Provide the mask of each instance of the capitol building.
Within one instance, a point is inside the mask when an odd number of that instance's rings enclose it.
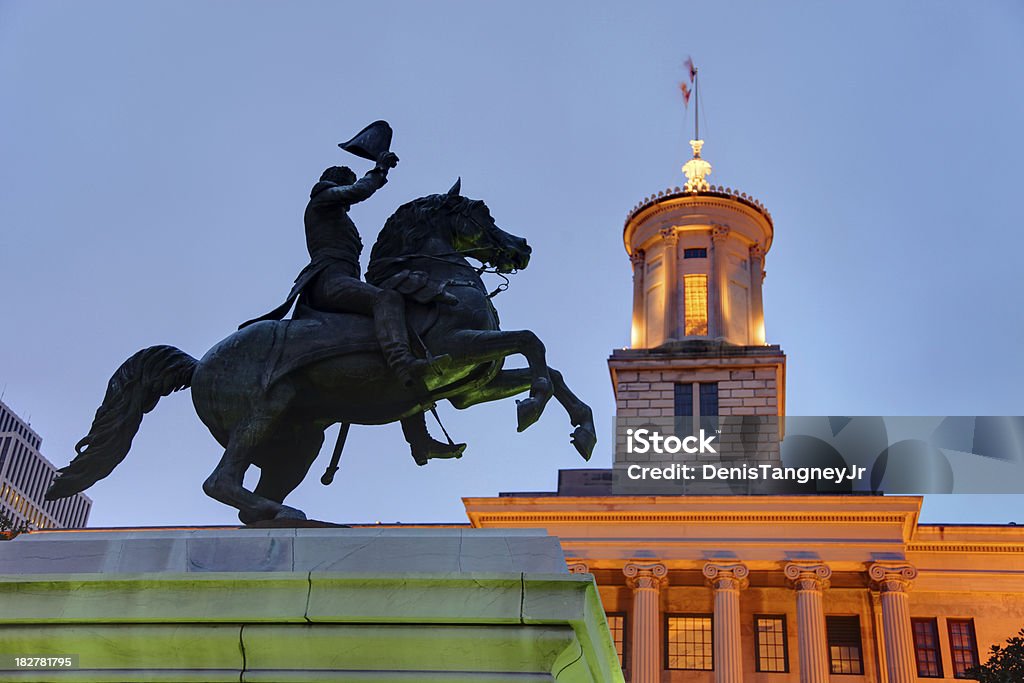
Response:
[[[613,495],[612,470],[568,470],[560,472],[557,491],[508,493],[491,498],[464,498],[471,527],[489,529],[540,528],[559,538],[571,571],[594,575],[627,681],[642,683],[902,683],[963,678],[965,670],[987,660],[989,646],[1002,643],[1024,626],[1024,529],[1011,525],[941,525],[920,523],[921,496],[831,495]],[[742,191],[709,183],[711,164],[702,157],[703,142],[697,139],[684,169],[686,183],[645,198],[627,215],[623,242],[633,270],[632,347],[613,351],[608,362],[619,418],[701,418],[733,416],[785,416],[786,356],[778,345],[768,343],[762,303],[765,260],[773,243],[774,223],[764,204]]]

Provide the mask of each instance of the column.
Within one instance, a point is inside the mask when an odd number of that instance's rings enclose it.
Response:
[[[917,576],[917,569],[908,564],[889,564],[875,563],[870,566],[868,572],[873,584],[880,594],[882,618],[882,626],[888,683],[913,683],[917,682],[916,671],[916,662],[907,596],[911,581]]]
[[[630,256],[631,263],[633,268],[633,311],[631,333],[631,348],[643,348],[645,344],[645,307],[644,302],[645,290],[645,251],[637,248]]]
[[[797,610],[797,628],[800,675],[800,683],[829,683],[830,671],[822,596],[823,591],[828,588],[831,569],[825,564],[802,564],[790,563],[785,566],[784,572],[796,592]]]
[[[881,610],[881,595],[877,590],[872,590],[871,592],[873,623],[873,633],[876,646],[875,650],[876,654],[877,668],[879,678],[884,680],[887,674],[887,667],[884,644],[883,631],[883,622]]]
[[[703,574],[714,591],[713,645],[714,649],[715,683],[742,683],[742,655],[740,625],[739,593],[748,583],[749,568],[742,564],[726,564],[706,563],[703,569]]]
[[[633,624],[631,645],[632,673],[631,683],[657,683],[660,679],[662,670],[660,593],[662,588],[667,585],[667,569],[663,564],[657,563],[646,564],[630,563],[624,567],[623,572],[627,578],[627,583],[634,593],[632,620]]]
[[[709,281],[709,306],[710,310],[709,331],[709,337],[726,337],[724,308],[728,282],[728,264],[725,246],[725,242],[730,232],[730,228],[723,226],[713,225],[711,236],[712,244],[711,277]]]
[[[674,228],[663,228],[660,232],[664,246],[664,254],[665,302],[664,317],[665,335],[666,339],[678,339],[682,336],[679,330],[679,290],[681,285],[678,278],[678,236]]]
[[[749,247],[750,295],[750,312],[751,322],[749,343],[755,345],[762,345],[766,344],[763,308],[762,287],[764,276],[763,262],[764,258],[764,250],[758,243]]]

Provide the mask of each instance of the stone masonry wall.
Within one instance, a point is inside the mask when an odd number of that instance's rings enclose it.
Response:
[[[763,368],[708,370],[676,370],[642,369],[618,372],[618,379],[616,408],[618,417],[670,417],[674,415],[675,384],[695,382],[718,382],[719,416],[740,416],[744,415],[775,416],[779,415],[777,377],[776,367],[772,366]]]

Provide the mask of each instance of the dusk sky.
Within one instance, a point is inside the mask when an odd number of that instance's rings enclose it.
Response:
[[[531,328],[545,341],[549,362],[596,411],[600,441],[591,466],[610,467],[613,402],[606,361],[611,349],[628,345],[632,287],[621,231],[627,211],[649,194],[680,184],[693,124],[678,92],[688,54],[700,68],[704,157],[715,166],[710,181],[744,191],[765,203],[776,224],[764,288],[767,337],[788,354],[787,414],[796,415],[1021,415],[1024,410],[1024,317],[1020,305],[1024,234],[1016,203],[1024,176],[1024,5],[1014,0],[983,2],[850,3],[66,2],[0,0],[0,383],[4,400],[43,436],[43,454],[60,467],[70,460],[117,365],[142,347],[170,343],[198,358],[243,322],[278,305],[307,259],[301,219],[310,188],[327,165],[350,164],[361,174],[371,166],[335,146],[376,118],[390,121],[400,162],[387,186],[351,212],[367,247],[395,207],[418,196],[445,191],[460,174],[464,195],[485,200],[501,228],[528,239],[535,257],[496,301],[504,329]],[[539,424],[517,435],[513,400],[459,411],[444,403],[438,409],[452,437],[470,444],[463,460],[414,465],[397,425],[353,428],[337,479],[329,489],[319,484],[336,428],[307,479],[286,501],[314,518],[340,522],[465,522],[460,497],[555,489],[558,469],[585,466],[568,441],[569,420],[553,401]],[[90,489],[93,525],[235,524],[235,510],[204,496],[200,486],[221,455],[184,391],[164,399],[144,421],[131,453],[112,475]],[[1024,496],[928,496],[923,521],[1004,522],[1019,518]]]

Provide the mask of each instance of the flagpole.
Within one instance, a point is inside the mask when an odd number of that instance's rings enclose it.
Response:
[[[694,76],[694,90],[695,112],[695,139],[700,140],[699,129],[699,120],[698,116],[699,110],[699,82],[698,80],[699,76],[696,67],[693,68]]]

